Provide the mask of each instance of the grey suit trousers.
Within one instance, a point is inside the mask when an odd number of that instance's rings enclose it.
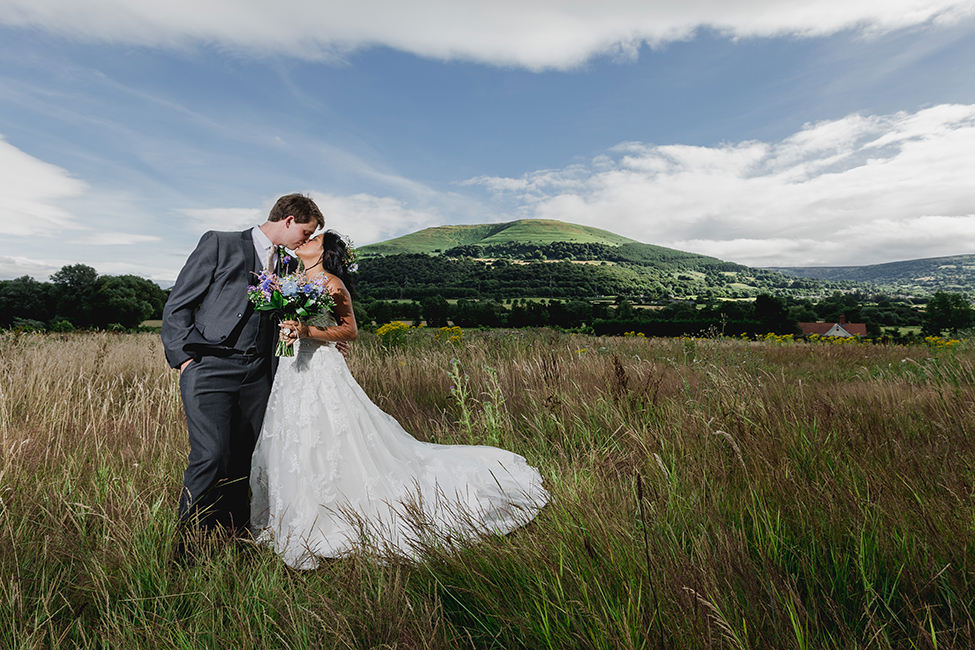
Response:
[[[241,355],[221,356],[205,355],[188,365],[179,377],[180,390],[187,422],[191,450],[179,504],[179,515],[181,522],[206,528],[221,526],[235,533],[243,533],[249,521],[249,474],[251,458],[261,427],[272,383],[272,359],[268,355],[245,357]]]

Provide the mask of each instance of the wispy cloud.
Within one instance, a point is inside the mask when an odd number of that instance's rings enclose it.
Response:
[[[754,265],[861,264],[975,251],[975,197],[970,188],[975,172],[975,105],[941,105],[910,113],[875,116],[851,115],[842,119],[811,124],[779,142],[739,142],[713,147],[624,143],[588,164],[530,173],[518,178],[478,177],[467,182],[488,188],[526,217],[554,218],[606,228],[637,239]]]
[[[83,228],[74,215],[60,206],[63,201],[79,196],[86,191],[87,185],[60,167],[42,161],[22,151],[8,142],[0,134],[0,235],[48,235],[58,229]]]
[[[159,236],[130,233],[114,232],[102,232],[81,238],[76,242],[83,245],[104,246],[125,246],[136,244],[160,241],[162,239]]]
[[[49,260],[43,261],[27,257],[13,256],[0,256],[0,278],[15,278],[25,276],[29,276],[35,279],[42,280],[47,280],[49,276],[59,270],[64,264],[53,262]]]
[[[767,0],[729,3],[716,0],[689,0],[680,3],[652,2],[567,3],[560,0],[498,1],[490,3],[460,3],[449,0],[428,0],[408,3],[385,0],[358,3],[243,0],[233,3],[153,2],[149,0],[106,0],[96,3],[66,3],[60,0],[8,0],[0,6],[0,24],[39,28],[88,40],[172,48],[214,43],[224,48],[256,54],[277,53],[303,58],[338,60],[354,49],[380,45],[435,59],[459,59],[536,69],[573,67],[598,54],[633,58],[643,44],[657,45],[690,38],[699,29],[713,29],[735,38],[792,35],[803,37],[826,35],[849,29],[874,34],[925,23],[951,23],[971,19],[975,11],[973,0],[890,0],[880,3],[869,0]]]

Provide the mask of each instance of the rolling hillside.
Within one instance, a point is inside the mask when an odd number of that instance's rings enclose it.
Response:
[[[888,291],[911,294],[927,294],[940,290],[965,293],[972,295],[975,288],[975,255],[957,255],[945,257],[926,258],[863,266],[805,267],[777,267],[770,269],[790,275],[805,278],[873,285]]]
[[[767,290],[798,295],[822,294],[839,286],[834,283],[790,277],[774,271],[751,268],[707,256],[646,244],[600,229],[557,221],[528,219],[505,223],[436,227],[360,248],[359,288],[364,297],[379,299],[417,299],[438,295],[447,298],[489,297],[493,298],[538,297],[591,299],[612,296],[629,296],[643,303],[680,298],[748,298]]]
[[[433,227],[386,241],[361,247],[359,250],[363,257],[409,253],[435,254],[463,245],[485,245],[514,243],[525,244],[548,244],[556,242],[603,244],[613,246],[639,243],[634,240],[600,229],[553,220],[527,219],[497,224],[462,225],[449,225]]]

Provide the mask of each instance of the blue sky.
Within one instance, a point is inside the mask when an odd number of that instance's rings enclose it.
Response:
[[[547,217],[602,227],[640,240],[756,265],[857,264],[975,251],[975,4],[970,0],[889,0],[878,13],[873,2],[839,2],[635,3],[494,2],[479,7],[448,2],[356,4],[238,1],[232,12],[189,5],[109,0],[85,7],[69,2],[7,0],[0,14],[0,279],[29,274],[42,279],[64,264],[84,262],[104,273],[137,273],[168,286],[203,230],[242,228],[261,221],[277,195],[299,190],[316,197],[332,226],[363,245],[434,225]]]

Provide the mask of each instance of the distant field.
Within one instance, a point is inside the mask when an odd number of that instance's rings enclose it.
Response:
[[[900,334],[921,334],[922,326],[900,326],[892,328],[883,327],[882,329],[894,329],[898,330]]]
[[[429,442],[498,445],[514,450],[540,469],[554,500],[529,527],[452,553],[432,547],[419,565],[362,554],[331,562],[312,574],[291,572],[269,551],[213,540],[197,566],[181,570],[169,566],[177,495],[187,447],[176,374],[165,363],[157,334],[0,334],[0,648],[882,648],[974,648],[975,529],[972,525],[975,460],[975,351],[968,343],[953,348],[592,337],[541,330],[465,332],[459,345],[435,339],[435,331],[414,330],[390,350],[365,333],[348,363],[367,394],[418,437]]]

